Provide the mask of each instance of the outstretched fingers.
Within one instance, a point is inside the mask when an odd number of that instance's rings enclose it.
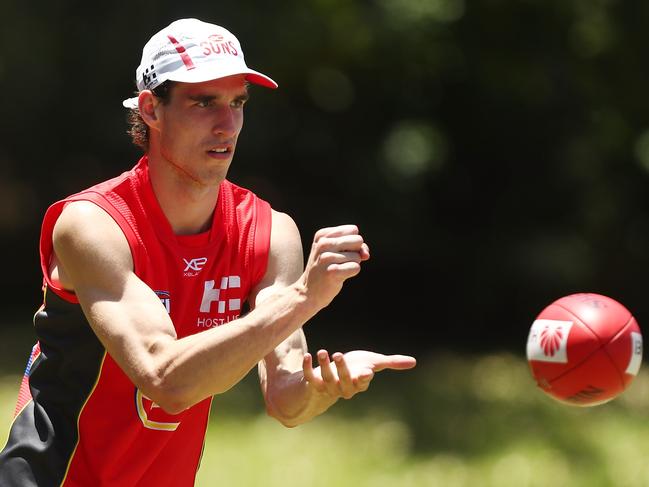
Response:
[[[320,371],[325,388],[330,395],[334,397],[338,396],[340,394],[338,384],[338,378],[331,365],[329,354],[326,350],[319,350],[317,354],[318,362],[320,366]]]
[[[319,368],[313,369],[312,356],[308,353],[304,354],[303,371],[305,380],[319,393],[326,394],[335,399],[342,397],[348,399],[360,392],[366,391],[374,377],[375,373],[385,369],[404,370],[412,368],[416,365],[416,358],[405,355],[385,355],[373,352],[360,350],[349,352],[345,354],[337,352],[330,356],[326,350],[320,349],[316,355]]]
[[[316,355],[319,366],[318,370],[313,368],[312,359],[310,354],[306,353],[303,360],[303,371],[305,380],[313,386],[318,392],[327,394],[333,398],[337,398],[341,397],[348,399],[354,396],[357,392],[361,392],[367,389],[374,374],[370,368],[364,367],[359,370],[356,369],[352,371],[346,361],[344,354],[337,352],[330,357],[328,352],[324,349],[318,351]]]
[[[303,374],[306,381],[319,392],[323,392],[326,388],[324,383],[321,377],[318,377],[315,373],[312,362],[312,357],[310,353],[305,353],[303,360]]]
[[[332,355],[336,368],[338,377],[338,386],[341,396],[347,399],[351,398],[357,391],[357,381],[352,376],[342,353],[337,352]]]

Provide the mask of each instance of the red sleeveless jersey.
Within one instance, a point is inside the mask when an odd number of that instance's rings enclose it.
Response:
[[[174,234],[156,199],[149,178],[147,157],[143,157],[131,171],[53,204],[44,217],[41,236],[41,264],[44,276],[45,300],[34,320],[38,341],[30,358],[8,442],[0,455],[0,486],[56,485],[71,486],[193,486],[200,460],[211,403],[209,398],[176,415],[168,414],[137,389],[99,342],[84,317],[75,295],[55,286],[49,279],[49,264],[52,253],[52,233],[55,222],[68,202],[83,200],[94,202],[112,216],[126,236],[132,253],[135,272],[159,297],[170,316],[179,338],[226,324],[239,316],[252,287],[260,281],[266,270],[270,240],[271,216],[270,206],[251,192],[226,180],[221,185],[210,231],[200,235],[179,237]]]

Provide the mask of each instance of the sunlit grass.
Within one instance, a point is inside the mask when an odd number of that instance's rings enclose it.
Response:
[[[216,398],[197,486],[265,486],[418,487],[427,486],[460,487],[524,487],[528,486],[577,487],[649,487],[649,463],[645,461],[649,446],[649,374],[643,369],[629,390],[613,402],[592,408],[574,408],[556,403],[535,387],[523,358],[506,353],[471,356],[445,354],[422,359],[416,369],[406,372],[385,372],[377,375],[368,393],[338,404],[325,415],[297,428],[287,429],[264,415],[259,391],[253,374],[226,395]],[[13,410],[19,378],[14,376],[0,381],[0,422],[3,443]]]
[[[370,392],[351,401],[339,404],[326,415],[296,429],[285,429],[264,416],[231,416],[229,412],[234,404],[226,404],[220,415],[217,399],[198,485],[331,486],[491,486],[495,487],[556,486],[576,487],[583,486],[649,486],[649,467],[644,459],[649,447],[649,425],[646,412],[649,405],[649,375],[643,370],[627,392],[611,403],[593,408],[575,408],[556,403],[535,387],[524,359],[507,353],[476,356],[445,355],[421,361],[417,369],[404,373],[389,373],[377,376]],[[254,382],[249,381],[245,394],[254,394]]]
[[[6,375],[4,376],[0,376],[0,449],[5,446],[13,418],[21,377],[13,375]]]

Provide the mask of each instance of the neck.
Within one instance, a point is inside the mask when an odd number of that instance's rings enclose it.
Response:
[[[208,185],[198,183],[180,174],[167,163],[159,160],[152,160],[149,156],[149,175],[155,195],[162,210],[176,235],[187,235],[201,233],[211,228],[213,215],[219,193],[219,186],[223,178]]]

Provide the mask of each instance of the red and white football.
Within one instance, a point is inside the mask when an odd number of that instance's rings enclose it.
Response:
[[[607,296],[591,293],[580,293],[561,297],[543,309],[531,326],[527,342],[527,357],[531,372],[539,388],[557,401],[576,406],[593,406],[610,401],[627,389],[639,371],[642,363],[642,334],[637,322],[629,310],[617,301]]]

